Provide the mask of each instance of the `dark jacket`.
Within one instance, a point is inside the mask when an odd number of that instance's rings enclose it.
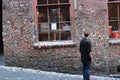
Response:
[[[81,54],[81,62],[85,63],[89,61],[91,62],[90,51],[91,53],[91,40],[86,38],[84,38],[80,41],[80,45],[79,50]]]

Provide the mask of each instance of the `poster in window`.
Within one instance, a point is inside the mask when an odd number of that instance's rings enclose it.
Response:
[[[57,23],[51,23],[51,30],[57,30]]]

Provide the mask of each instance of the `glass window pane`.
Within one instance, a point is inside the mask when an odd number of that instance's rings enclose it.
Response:
[[[70,40],[71,38],[71,27],[70,22],[67,22],[65,25],[64,24],[62,29],[63,31],[61,35],[61,39],[64,40]]]
[[[110,7],[108,9],[109,13],[108,11],[109,15],[109,20],[118,20],[118,17],[117,6],[116,4],[110,4],[108,6]]]
[[[59,31],[56,33],[56,40],[61,40],[60,35],[61,35]]]
[[[54,6],[52,7],[50,7],[49,10],[50,22],[58,22],[58,11],[59,11],[58,7]]]
[[[48,41],[48,33],[43,33],[41,32],[39,36],[39,41]]]
[[[39,7],[38,10],[38,23],[44,22],[48,22],[47,9],[47,7]]]
[[[119,21],[120,19],[120,3],[119,5]]]
[[[118,24],[119,32],[120,30],[120,19]]]
[[[60,3],[69,3],[69,0],[60,0]]]
[[[66,31],[62,33],[61,40],[70,40],[71,39],[71,35],[70,31]]]
[[[110,20],[109,25],[112,26],[112,30],[115,31],[113,30],[118,30],[118,21],[111,21]]]
[[[120,1],[120,0],[107,0],[110,1]]]
[[[37,0],[37,3],[38,5],[43,4],[47,4],[47,0]]]
[[[58,0],[48,0],[48,4],[53,4],[58,3]]]
[[[59,31],[59,24],[55,22],[54,23],[50,23],[50,40],[57,40],[57,38]]]
[[[70,15],[69,6],[61,6],[60,8],[61,12],[60,10],[62,21],[70,21]]]
[[[56,33],[54,32],[50,32],[50,41],[56,40]]]
[[[42,41],[48,41],[48,37],[49,25],[48,23],[41,23],[37,26],[39,26],[39,33],[40,31],[39,40]]]
[[[39,24],[40,33],[41,32],[48,32],[49,28],[49,24],[47,23],[43,23]]]

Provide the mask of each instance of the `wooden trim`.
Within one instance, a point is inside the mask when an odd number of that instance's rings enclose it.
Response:
[[[109,23],[109,17],[108,6],[108,0],[106,0],[107,4],[106,2],[107,12],[107,23],[108,21],[107,25],[108,23],[107,27],[110,26]],[[109,31],[109,27],[108,30]],[[109,32],[107,33],[109,34]],[[112,30],[112,29],[111,28],[111,30]]]
[[[108,1],[108,3],[120,3],[120,1]]]
[[[120,26],[120,21],[119,23],[120,19],[119,17],[120,17],[119,13],[120,15],[120,7],[119,9],[120,5],[117,5],[118,17],[118,31],[120,28],[119,24]]]
[[[36,8],[37,4],[37,0],[33,0],[33,5],[34,17],[36,23],[37,21],[37,9]]]
[[[32,8],[33,8],[34,21],[34,22],[33,26],[34,24],[34,29],[36,30],[40,30],[38,29],[38,25],[37,12],[37,7],[36,9],[37,4],[37,0],[32,0],[33,4]],[[39,36],[38,37],[39,33],[38,33],[34,35],[36,36],[36,41],[39,41],[39,38],[38,40]]]
[[[120,21],[119,19],[117,20],[109,20],[110,22],[114,21],[118,21],[116,22]]]
[[[57,6],[59,10],[60,9],[60,6],[68,6],[70,10],[69,10],[70,12],[69,13],[70,13],[70,21],[63,21],[63,22],[70,22],[71,23],[72,20],[72,24],[73,24],[74,15],[73,14],[75,13],[73,12],[73,0],[70,0],[70,2],[69,3],[60,3],[60,2],[57,3],[54,3],[54,4],[48,4],[47,2],[46,4],[41,4],[40,5],[38,4],[38,5],[36,4],[36,12],[38,8],[40,8],[40,7],[47,7],[47,16],[48,16],[48,22],[47,23],[50,24],[51,23],[49,19],[50,19],[49,17],[51,16],[49,15],[49,7],[51,7],[51,6]],[[54,36],[54,40],[56,40],[56,31],[58,31],[59,32],[59,38],[61,38],[61,33],[63,32],[60,29],[59,30],[56,30],[52,32],[55,34],[53,36]],[[52,31],[50,29],[47,31],[48,32],[48,40],[50,40],[50,32]],[[60,16],[59,16],[59,19],[60,19]],[[61,22],[58,22],[58,23],[61,23]],[[40,23],[37,23],[40,24]],[[48,1],[48,0],[47,0]],[[59,0],[58,1],[59,1]],[[59,24],[60,25],[60,24]],[[73,26],[73,25],[72,25]],[[50,28],[50,27],[49,28]],[[39,34],[40,34],[40,33]]]
[[[72,4],[74,4],[73,0],[69,0],[71,5],[70,8],[70,17],[71,25],[71,29],[75,29],[74,28],[75,22],[74,23],[75,18],[74,13],[75,13],[74,9],[74,5]],[[74,40],[75,40],[75,35],[71,35],[71,39]],[[75,30],[73,30],[73,31],[74,31]]]
[[[37,5],[37,7],[41,7],[54,6],[59,6],[70,5],[70,3],[57,3],[59,4],[55,3],[57,4],[47,4]]]

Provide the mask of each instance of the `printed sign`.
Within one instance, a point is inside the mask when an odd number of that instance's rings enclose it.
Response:
[[[51,23],[51,30],[57,30],[57,23]]]

